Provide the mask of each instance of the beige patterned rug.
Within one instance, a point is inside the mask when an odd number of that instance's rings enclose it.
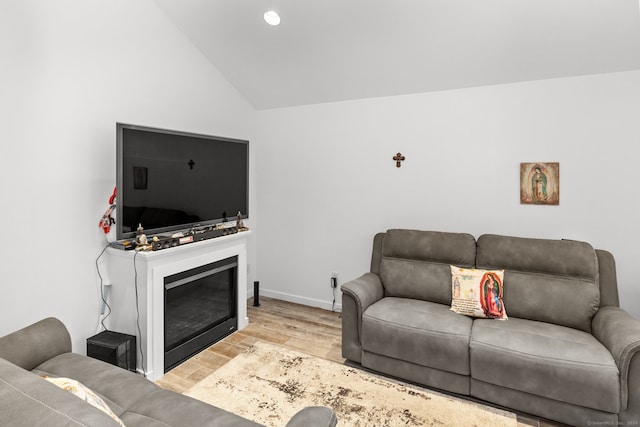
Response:
[[[185,394],[268,426],[284,426],[294,413],[307,406],[318,405],[332,407],[337,414],[339,427],[390,426],[412,426],[517,427],[516,414],[514,414],[381,377],[344,365],[262,342],[258,342],[191,388]]]

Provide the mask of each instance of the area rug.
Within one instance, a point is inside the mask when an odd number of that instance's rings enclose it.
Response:
[[[307,406],[321,405],[331,407],[337,414],[339,427],[400,426],[412,426],[517,427],[515,414],[385,378],[348,366],[262,342],[257,342],[245,352],[239,355],[192,387],[185,394],[270,427],[282,427],[299,410]]]

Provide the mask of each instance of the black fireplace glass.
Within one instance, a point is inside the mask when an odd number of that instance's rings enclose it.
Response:
[[[236,302],[238,257],[229,258],[165,277],[164,282],[165,307],[164,318],[165,372],[191,356],[223,338],[237,329]]]

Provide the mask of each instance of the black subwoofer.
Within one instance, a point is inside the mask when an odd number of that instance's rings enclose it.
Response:
[[[94,358],[131,371],[136,371],[136,336],[110,331],[104,331],[87,339],[87,356]]]

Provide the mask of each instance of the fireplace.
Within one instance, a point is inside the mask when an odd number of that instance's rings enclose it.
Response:
[[[164,277],[164,371],[166,372],[188,358],[228,335],[237,329],[236,297],[238,282],[238,258],[234,256]]]
[[[212,275],[216,277],[230,275],[236,281],[232,287],[218,285],[218,290],[208,292],[212,294],[227,292],[230,299],[235,300],[235,304],[228,309],[229,319],[222,320],[220,324],[210,318],[206,323],[213,324],[213,331],[221,337],[229,334],[229,329],[235,325],[234,331],[243,329],[248,325],[247,308],[248,259],[247,254],[247,242],[253,232],[247,231],[196,242],[158,251],[141,252],[107,248],[105,261],[109,281],[113,285],[110,295],[112,312],[107,320],[109,329],[137,336],[137,365],[136,370],[152,381],[156,381],[163,376],[167,367],[193,355],[210,344],[202,344],[201,340],[212,342],[220,338],[212,338],[207,334],[202,337],[185,335],[177,341],[194,341],[184,348],[187,352],[165,365],[165,304],[165,279],[175,282],[182,281],[186,286],[196,276],[204,272],[199,270],[203,266],[205,271],[225,267]],[[177,293],[181,284],[173,283]],[[170,292],[169,301],[176,295]],[[227,324],[235,315],[237,324],[232,320]],[[184,291],[191,290],[191,284]],[[188,346],[200,343],[193,348]],[[237,266],[229,265],[235,262]]]

